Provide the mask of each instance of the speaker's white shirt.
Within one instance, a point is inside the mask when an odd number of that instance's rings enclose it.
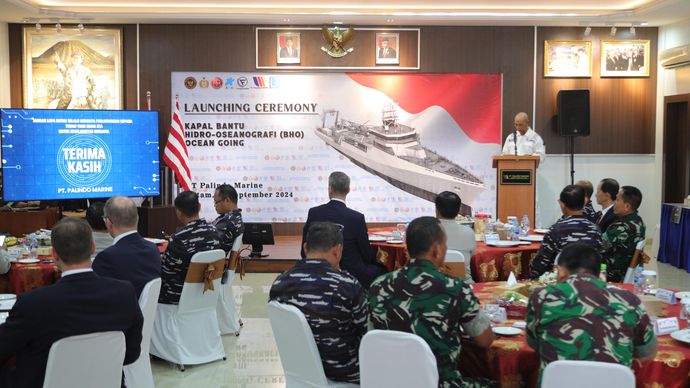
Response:
[[[528,127],[528,131],[523,135],[516,131],[509,134],[506,139],[502,152],[503,155],[515,155],[515,141],[514,139],[516,133],[517,135],[517,156],[527,156],[531,155],[540,157],[540,162],[543,162],[545,155],[545,147],[542,138],[535,131]]]

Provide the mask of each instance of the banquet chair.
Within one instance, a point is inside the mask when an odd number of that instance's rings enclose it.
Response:
[[[237,266],[237,261],[241,260],[240,253],[243,234],[239,234],[235,239],[228,255],[228,273],[226,282],[220,286],[220,296],[218,300],[217,313],[221,335],[233,333],[238,337],[240,333],[240,329],[243,324],[236,303],[232,287],[233,285],[233,280]]]
[[[120,331],[110,331],[66,337],[53,343],[49,352],[43,388],[65,388],[84,387],[117,388],[121,387],[122,369],[126,348],[124,334]]]
[[[268,304],[268,314],[282,364],[284,369],[286,381],[286,388],[321,388],[334,387],[339,388],[356,387],[359,385],[332,381],[326,378],[321,359],[312,332],[304,315],[297,307],[271,300]]]
[[[465,279],[465,258],[463,253],[459,251],[455,250],[448,249],[446,253],[445,260],[445,266],[448,270],[447,274],[460,279]]]
[[[542,388],[607,388],[611,387],[622,388],[635,388],[635,376],[630,368],[622,365],[611,363],[588,361],[559,360],[548,364],[544,370],[542,378]]]
[[[143,289],[139,299],[139,305],[144,318],[144,322],[142,330],[141,352],[139,357],[134,363],[124,366],[125,386],[129,388],[154,388],[154,383],[150,361],[149,351],[154,321],[156,316],[157,304],[161,286],[161,279],[157,278],[148,282]]]
[[[420,337],[411,333],[389,330],[373,330],[366,333],[361,342],[359,352],[361,388],[437,388],[439,379],[436,359],[427,343]],[[404,357],[391,357],[391,355],[404,355]]]
[[[220,285],[225,259],[225,252],[220,249],[195,253],[191,259],[178,305],[157,303],[157,315],[154,321],[150,347],[150,354],[173,363],[178,364],[181,371],[185,371],[185,365],[192,365],[210,362],[226,358],[220,333],[216,311],[219,295]]]

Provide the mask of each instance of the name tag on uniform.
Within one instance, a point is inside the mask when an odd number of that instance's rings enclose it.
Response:
[[[676,300],[675,293],[672,291],[664,289],[658,289],[656,295],[656,297],[665,303],[669,304],[674,305],[676,304]]]
[[[654,326],[654,331],[656,335],[663,335],[672,333],[679,330],[679,320],[675,317],[670,318],[660,318],[655,321]]]

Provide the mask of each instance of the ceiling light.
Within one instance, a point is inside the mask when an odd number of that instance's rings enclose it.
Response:
[[[62,31],[62,27],[60,23],[59,22],[55,24],[56,31],[57,33],[61,33]]]
[[[42,27],[40,23],[36,23],[35,26],[36,31],[39,32],[41,31]]]
[[[633,36],[637,35],[636,34],[636,30],[635,26],[631,26],[629,32],[630,30],[630,34]]]
[[[290,19],[288,18],[283,18],[283,22],[290,22]]]
[[[640,26],[647,26],[650,24],[647,22],[644,22],[640,23]]]
[[[584,32],[584,36],[589,36],[591,33],[591,27],[589,26],[587,26]]]
[[[617,29],[615,26],[612,26],[610,32],[610,36],[613,37],[616,35]]]
[[[344,23],[341,21],[335,21],[331,24],[337,25],[341,25]]]
[[[78,24],[77,28],[80,33],[83,33],[85,29],[84,25],[81,23],[79,24]]]
[[[391,23],[395,20],[391,18],[390,18],[386,20],[387,23]]]

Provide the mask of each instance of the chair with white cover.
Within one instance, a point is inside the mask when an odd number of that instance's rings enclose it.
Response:
[[[73,336],[63,338],[53,343],[49,352],[43,388],[63,388],[86,387],[117,388],[121,387],[122,370],[126,347],[124,334],[120,331],[110,331]]]
[[[436,359],[429,346],[423,339],[416,334],[391,330],[373,330],[364,335],[359,348],[360,376],[361,388],[433,388],[438,387],[439,378]],[[401,357],[391,357],[391,355],[405,355]]]
[[[195,365],[225,359],[225,354],[218,324],[216,311],[219,295],[220,285],[225,259],[225,252],[220,249],[196,253],[191,259],[178,305],[158,303],[156,318],[154,322],[151,340],[150,354],[179,365],[181,371],[185,370],[185,365]]]
[[[271,300],[268,304],[268,315],[277,345],[281,361],[284,369],[286,381],[286,388],[301,388],[305,387],[316,388],[339,387],[355,387],[359,385],[332,381],[326,378],[321,358],[312,332],[304,315],[297,307]]]
[[[542,388],[606,388],[610,387],[623,388],[635,388],[635,376],[630,368],[619,364],[600,362],[586,361],[559,360],[549,363],[543,371],[542,382]]]
[[[445,267],[447,268],[448,274],[454,277],[461,279],[465,279],[465,257],[463,253],[457,250],[448,249],[446,253],[445,260]]]
[[[129,388],[154,388],[154,383],[150,361],[149,351],[153,326],[156,314],[157,306],[161,285],[161,279],[157,278],[148,282],[143,289],[139,298],[139,305],[144,318],[142,333],[141,352],[139,357],[134,363],[124,366],[125,386]]]
[[[236,304],[232,286],[238,259],[241,260],[240,255],[241,244],[243,235],[239,234],[235,239],[228,255],[228,274],[226,282],[220,286],[220,296],[218,302],[217,312],[220,330],[222,335],[232,333],[238,336],[240,333],[240,329],[243,324],[238,310]]]

